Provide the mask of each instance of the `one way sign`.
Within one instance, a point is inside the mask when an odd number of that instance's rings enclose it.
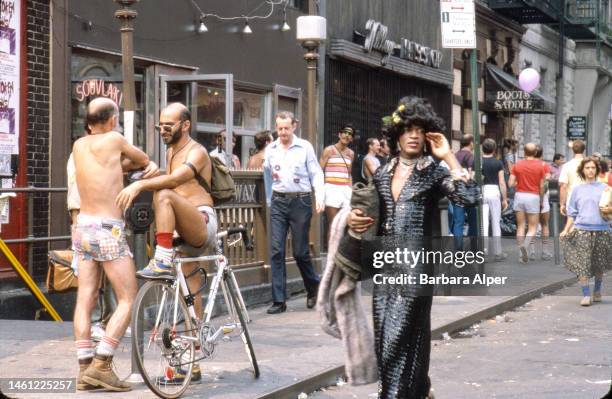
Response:
[[[440,0],[441,17],[442,45],[443,48],[476,48],[475,13],[475,6],[473,0]]]

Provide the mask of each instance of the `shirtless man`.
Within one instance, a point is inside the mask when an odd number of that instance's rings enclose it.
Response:
[[[74,317],[74,330],[80,370],[77,381],[77,389],[84,390],[103,388],[115,391],[127,391],[132,388],[116,376],[111,365],[114,352],[130,321],[132,305],[137,291],[133,259],[125,238],[125,227],[120,209],[113,200],[123,187],[122,159],[126,160],[134,168],[146,168],[147,176],[156,173],[156,165],[138,148],[129,144],[121,134],[113,130],[118,122],[118,107],[111,99],[98,98],[88,103],[87,122],[90,134],[77,140],[72,148],[76,172],[76,181],[81,199],[80,210],[73,233],[73,245],[78,257],[78,283],[77,300]],[[100,263],[115,292],[118,304],[107,325],[105,334],[94,353],[90,332],[91,314],[98,298],[98,286],[101,276]]]
[[[351,187],[351,165],[353,161],[354,155],[353,151],[348,147],[351,141],[354,131],[353,126],[346,124],[338,132],[338,142],[325,148],[320,159],[320,165],[324,172],[326,217],[330,228],[336,215],[341,208],[349,206],[352,192]]]
[[[175,272],[172,267],[173,251],[173,234],[175,230],[188,244],[179,247],[178,251],[183,254],[194,257],[202,255],[216,240],[217,222],[211,195],[199,184],[199,179],[204,179],[210,188],[211,180],[211,161],[205,148],[190,137],[191,123],[191,115],[187,107],[180,103],[172,103],[161,111],[158,129],[163,140],[167,147],[167,174],[149,179],[135,182],[123,189],[116,198],[116,205],[123,209],[127,208],[138,194],[143,190],[155,191],[153,202],[155,212],[156,238],[157,243],[154,257],[145,269],[136,273],[140,278],[157,279],[174,278]],[[200,277],[197,273],[187,281],[190,291],[195,292],[200,288]],[[198,267],[198,263],[186,263],[181,267],[186,276]],[[195,297],[195,310],[198,317],[202,317],[201,297],[198,293]],[[200,380],[201,376],[198,366],[194,365],[192,372],[192,381]]]

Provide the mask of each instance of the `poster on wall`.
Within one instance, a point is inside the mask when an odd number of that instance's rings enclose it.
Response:
[[[20,92],[20,19],[20,0],[0,0],[0,7],[0,154],[17,154],[19,147],[19,114]]]

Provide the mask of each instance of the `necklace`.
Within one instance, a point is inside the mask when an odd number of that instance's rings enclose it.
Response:
[[[172,154],[170,157],[168,164],[168,165],[171,170],[172,162],[172,161],[176,154],[177,154],[183,150],[192,140],[191,136],[188,141],[177,151],[175,153],[174,150]]]
[[[410,158],[404,158],[400,156],[399,159],[400,163],[401,163],[406,166],[411,167],[412,167],[418,162],[419,158],[414,158],[408,159]]]

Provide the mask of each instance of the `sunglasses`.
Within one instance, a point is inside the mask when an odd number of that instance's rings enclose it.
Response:
[[[178,124],[181,126],[184,121],[178,121],[173,124],[171,123],[166,123],[160,124],[155,126],[155,130],[159,132],[161,132],[161,130],[163,130],[168,133],[172,131],[177,124]]]

